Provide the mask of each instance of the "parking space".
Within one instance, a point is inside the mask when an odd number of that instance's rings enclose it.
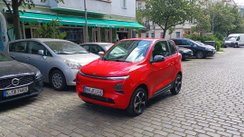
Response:
[[[138,137],[143,136],[169,136],[173,137],[182,136],[212,136],[216,137],[221,136],[244,136],[244,72],[244,48],[235,49],[233,48],[228,48],[222,53],[217,53],[215,57],[204,59],[194,59],[183,62],[183,86],[180,94],[176,96],[172,96],[169,92],[151,100],[150,101],[147,108],[143,114],[137,117],[130,117],[123,111],[84,103],[77,95],[73,86],[67,91],[56,91],[46,85],[44,91],[36,98],[0,105],[0,136],[16,137],[14,136],[32,137],[36,136],[43,137],[55,136],[62,137],[70,136],[74,137],[85,136],[112,136],[134,136]]]

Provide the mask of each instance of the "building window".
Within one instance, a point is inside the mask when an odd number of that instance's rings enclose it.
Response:
[[[155,38],[155,33],[153,31],[151,34],[151,38]]]
[[[126,5],[127,1],[128,0],[122,0],[122,8],[126,9],[127,7],[127,3]]]
[[[149,33],[146,33],[146,38],[150,37],[149,36]]]
[[[176,32],[176,38],[180,38],[181,36],[180,37],[180,32]]]
[[[107,2],[111,3],[113,1],[111,0],[99,0],[97,1]]]

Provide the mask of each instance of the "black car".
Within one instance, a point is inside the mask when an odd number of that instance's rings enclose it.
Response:
[[[1,52],[0,53],[0,103],[16,100],[24,98],[37,96],[42,90],[43,86],[42,75],[39,70],[34,67],[30,65],[18,62],[14,60],[7,55]]]
[[[190,49],[193,51],[193,55],[197,58],[204,58],[214,56],[214,55],[216,52],[215,48],[211,46],[206,45],[198,43],[190,39],[182,38],[180,39],[172,39],[175,43],[177,46]]]

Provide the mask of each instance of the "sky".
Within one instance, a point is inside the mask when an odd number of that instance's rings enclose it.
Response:
[[[238,5],[244,5],[244,0],[234,0],[237,4]]]

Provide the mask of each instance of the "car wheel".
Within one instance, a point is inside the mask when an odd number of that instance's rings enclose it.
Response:
[[[137,88],[133,94],[131,98],[131,100],[127,109],[127,111],[129,114],[129,115],[133,116],[137,116],[143,113],[146,106],[147,98],[147,94],[145,89],[143,88]]]
[[[170,91],[173,95],[177,95],[180,91],[182,86],[182,75],[180,74],[179,73],[174,81],[173,86],[170,90]]]
[[[202,51],[198,51],[196,54],[196,58],[199,59],[205,58],[204,57],[204,53]]]
[[[55,70],[51,72],[50,80],[52,87],[56,90],[63,90],[67,88],[66,81],[63,73],[59,70]]]

